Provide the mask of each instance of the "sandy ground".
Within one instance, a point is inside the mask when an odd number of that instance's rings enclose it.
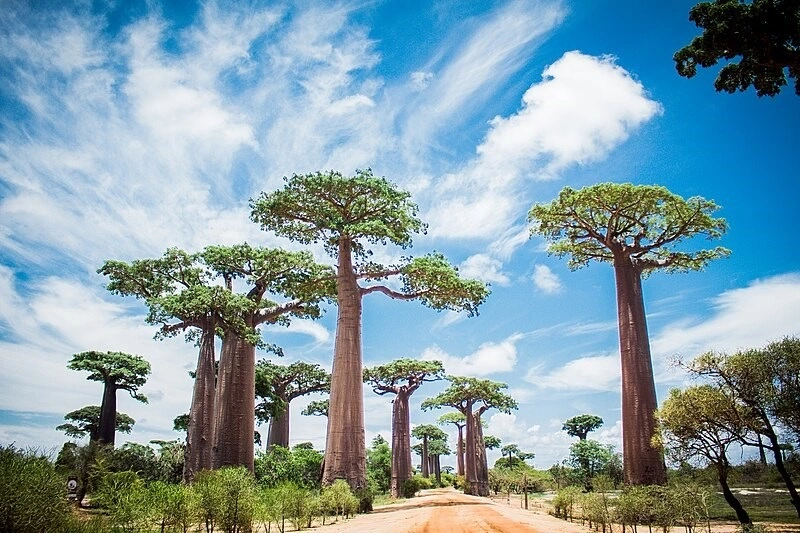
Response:
[[[520,499],[500,497],[490,499],[465,495],[458,491],[449,488],[423,491],[422,495],[415,498],[376,508],[372,513],[361,515],[349,520],[314,528],[321,533],[336,532],[361,533],[518,533],[530,532],[545,533],[590,533],[595,531],[587,527],[555,518],[546,513],[550,508],[543,502],[531,499],[528,510],[520,509]],[[730,533],[736,530],[735,524],[713,524],[712,533]],[[785,528],[770,529],[775,532],[800,532],[800,528]],[[620,525],[614,525],[613,532],[620,532]],[[684,528],[672,528],[672,531],[684,531]],[[703,527],[696,530],[705,533],[707,529]]]
[[[537,510],[527,511],[506,503],[485,498],[465,495],[453,489],[436,489],[423,492],[421,496],[386,506],[378,507],[371,513],[329,526],[325,526],[319,531],[329,532],[370,533],[500,533],[532,532],[547,533],[588,533],[589,528],[563,521]]]

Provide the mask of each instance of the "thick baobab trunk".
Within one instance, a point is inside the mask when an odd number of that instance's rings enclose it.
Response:
[[[463,430],[464,426],[460,425],[457,425],[458,432],[457,443],[457,475],[464,476],[464,445]]]
[[[202,335],[196,370],[187,436],[183,477],[186,482],[192,482],[196,474],[202,470],[209,470],[213,468],[213,453],[212,444],[214,432],[215,380],[215,333],[213,323],[209,328],[205,328]]]
[[[478,495],[478,483],[476,465],[476,418],[472,411],[472,402],[467,402],[466,408],[464,412],[466,419],[465,452],[465,494]]]
[[[427,436],[423,435],[422,447],[421,466],[421,473],[422,477],[427,478],[430,476],[430,466],[427,441]]]
[[[115,442],[116,420],[116,394],[117,390],[116,383],[112,380],[107,379],[104,383],[104,388],[98,424],[98,442],[114,446]]]
[[[747,512],[732,492],[727,482],[728,472],[728,467],[727,460],[723,459],[721,462],[717,464],[718,481],[719,481],[723,494],[725,500],[735,512],[740,524],[753,524]]]
[[[472,493],[481,496],[489,496],[488,464],[481,421],[480,416],[475,415],[474,418],[474,424],[476,429],[475,434],[475,464],[477,484],[476,485],[476,492]]]
[[[655,433],[656,423],[654,414],[657,404],[650,349],[641,283],[641,273],[626,256],[615,257],[614,265],[616,284],[621,364],[624,479],[627,484],[636,485],[662,484],[666,483],[666,469],[661,451],[652,446],[652,438]]]
[[[330,485],[337,479],[345,479],[354,491],[367,488],[366,473],[366,452],[362,384],[361,322],[362,296],[353,271],[351,242],[343,238],[339,243],[337,286],[338,315],[332,372],[326,446],[322,481],[323,485]]]
[[[442,486],[441,477],[441,473],[440,456],[436,454],[433,458],[433,468],[437,482],[438,486]]]
[[[285,409],[271,420],[269,428],[267,446],[268,448],[275,445],[289,448],[289,402],[287,399]]]
[[[408,395],[401,391],[399,391],[393,403],[392,418],[391,482],[390,491],[391,496],[397,498],[403,496],[403,486],[406,481],[411,478],[412,466],[412,453],[410,442],[410,420]]]
[[[246,466],[250,471],[254,471],[255,391],[255,347],[231,331],[224,333],[215,401],[216,406],[214,428],[214,468],[229,466]]]

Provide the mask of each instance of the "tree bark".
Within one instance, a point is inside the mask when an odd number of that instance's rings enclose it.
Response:
[[[472,402],[467,402],[466,408],[464,412],[466,419],[465,452],[465,494],[477,495],[476,458],[476,439],[475,418],[472,409]]]
[[[457,475],[464,476],[464,450],[463,425],[457,425],[458,432],[457,443]]]
[[[412,452],[410,442],[410,428],[409,397],[402,389],[397,395],[393,403],[392,418],[392,455],[390,492],[393,497],[397,498],[402,496],[403,483],[411,478],[412,464]]]
[[[214,432],[215,380],[215,327],[213,322],[207,327],[203,329],[195,377],[186,444],[183,477],[184,481],[192,482],[196,474],[202,470],[209,470],[213,468],[213,453],[212,444]]]
[[[366,453],[362,385],[361,318],[362,309],[361,294],[353,269],[352,260],[352,243],[344,236],[339,242],[337,285],[338,317],[334,353],[324,466],[322,480],[323,485],[330,485],[337,479],[345,479],[354,491],[367,488],[366,473]]]
[[[115,443],[116,419],[116,395],[117,389],[116,384],[112,379],[106,378],[104,382],[104,388],[103,395],[98,423],[98,442],[111,445],[113,447]]]
[[[476,415],[474,418],[474,425],[476,429],[475,447],[476,491],[474,494],[481,496],[489,496],[489,492],[488,465],[482,426],[480,416]]]
[[[616,253],[614,263],[616,285],[621,364],[624,477],[627,484],[635,485],[666,484],[666,470],[662,453],[651,444],[656,427],[655,414],[657,403],[641,281],[641,273],[627,256]]]
[[[436,454],[433,458],[435,477],[437,481],[438,486],[442,487],[441,486],[441,473],[440,456]]]
[[[276,416],[271,419],[268,432],[267,448],[275,445],[287,448],[289,447],[289,422],[290,412],[289,408],[290,400],[286,400],[286,406],[284,410]]]
[[[214,468],[229,466],[244,466],[252,472],[254,468],[255,394],[255,347],[233,332],[227,331],[223,338],[215,402],[216,408],[214,427]],[[250,319],[248,325],[253,326]]]
[[[727,461],[724,457],[721,461],[717,463],[718,480],[722,489],[724,498],[731,508],[735,511],[737,518],[741,524],[753,524],[747,512],[739,501],[731,491],[727,481],[728,467]]]
[[[430,467],[428,451],[427,440],[427,436],[423,435],[422,447],[421,468],[421,473],[422,477],[427,478],[430,476]]]

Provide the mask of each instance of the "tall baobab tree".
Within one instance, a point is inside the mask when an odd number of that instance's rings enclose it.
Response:
[[[418,258],[403,258],[399,264],[386,266],[370,261],[370,245],[391,244],[404,248],[411,246],[412,234],[425,230],[425,225],[417,217],[418,207],[411,201],[410,193],[401,190],[384,178],[374,176],[370,170],[360,170],[350,178],[334,171],[286,177],[284,189],[261,195],[251,201],[251,218],[265,229],[303,244],[321,243],[337,263],[336,283],[338,312],[333,364],[323,483],[329,485],[337,479],[345,479],[355,491],[366,488],[366,461],[362,379],[361,315],[363,296],[378,292],[394,299],[419,301],[434,309],[463,310],[472,316],[489,292],[484,282],[460,279],[455,268],[440,254],[432,254]],[[399,276],[401,288],[397,289],[382,282]]]
[[[666,474],[663,456],[651,443],[655,430],[654,414],[657,404],[641,279],[655,271],[678,272],[700,270],[712,260],[729,255],[729,250],[720,247],[692,252],[679,247],[684,240],[697,235],[703,235],[710,239],[720,237],[727,228],[725,219],[711,217],[718,207],[714,202],[698,197],[684,199],[663,187],[627,184],[603,183],[577,190],[566,186],[550,204],[537,204],[529,211],[528,220],[534,223],[530,233],[542,235],[550,241],[548,252],[560,256],[570,255],[569,266],[573,270],[583,267],[593,260],[612,264],[615,272],[622,379],[622,415],[625,483],[636,485],[666,483]]]
[[[267,447],[276,446],[289,447],[289,412],[291,400],[316,392],[324,392],[330,389],[330,374],[319,365],[298,361],[287,366],[279,365],[267,360],[261,360],[256,365],[255,395],[262,400],[256,406],[256,415],[259,419],[270,423],[267,441]]]
[[[430,441],[437,440],[446,440],[447,436],[446,433],[436,426],[429,424],[423,424],[413,428],[411,435],[422,441],[421,446],[422,453],[421,472],[422,476],[426,478],[430,476],[430,466],[428,445]]]
[[[86,371],[90,373],[86,380],[103,382],[103,394],[98,424],[97,437],[98,442],[113,446],[115,442],[117,390],[127,391],[132,398],[143,403],[148,403],[147,397],[137,391],[146,383],[151,370],[150,364],[141,356],[118,352],[87,351],[75,354],[66,366],[73,370]]]
[[[96,405],[90,405],[68,413],[63,417],[67,422],[56,427],[56,430],[64,431],[67,436],[78,438],[82,438],[88,435],[91,442],[98,441],[101,407]],[[130,433],[135,422],[133,418],[124,413],[117,412],[115,419],[115,429],[117,432]]]
[[[393,400],[392,419],[391,468],[390,494],[394,497],[401,497],[404,482],[412,477],[412,467],[410,438],[411,434],[409,404],[410,397],[423,383],[444,379],[444,370],[441,362],[404,359],[399,359],[386,364],[364,369],[364,382],[370,385],[375,393],[380,395],[391,394],[395,395]]]
[[[466,493],[484,496],[489,495],[488,468],[481,417],[488,410],[494,408],[503,413],[508,413],[517,408],[517,402],[502,391],[507,388],[506,384],[469,377],[448,376],[451,386],[437,396],[425,400],[422,404],[423,409],[439,408],[449,406],[464,414],[466,422],[465,451],[465,463]]]
[[[464,430],[466,423],[466,416],[462,413],[457,411],[444,414],[439,417],[438,422],[440,425],[451,424],[457,427],[457,443],[456,447],[457,461],[456,474],[462,477],[465,473],[464,460]]]

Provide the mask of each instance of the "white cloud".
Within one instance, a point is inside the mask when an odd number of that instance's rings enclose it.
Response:
[[[459,265],[459,272],[461,276],[470,279],[478,279],[485,282],[492,283],[503,286],[509,285],[510,279],[502,270],[503,265],[501,261],[486,254],[476,254],[469,257]]]
[[[431,329],[433,330],[437,330],[445,328],[451,325],[464,320],[467,318],[467,313],[448,310],[443,313],[441,317],[434,323]]]
[[[661,105],[649,98],[642,84],[616,63],[614,58],[589,56],[576,51],[567,53],[543,71],[543,81],[532,84],[523,96],[521,109],[509,117],[494,117],[485,138],[476,150],[476,156],[459,171],[445,176],[434,191],[437,196],[428,214],[431,235],[450,238],[491,238],[509,231],[525,210],[528,200],[519,190],[524,179],[552,179],[569,166],[586,164],[600,160],[629,137],[634,130],[661,112]]]
[[[550,268],[545,265],[535,265],[532,279],[538,290],[547,294],[552,294],[560,292],[562,285],[559,278]]]
[[[800,334],[800,273],[791,273],[753,281],[745,287],[729,290],[712,299],[711,304],[712,315],[707,318],[689,318],[667,325],[651,339],[653,355],[660,358],[663,366],[665,360],[675,356],[690,359],[703,352],[711,350],[728,352],[762,346],[783,336]]]
[[[307,335],[313,338],[315,343],[320,345],[329,344],[331,341],[331,333],[324,326],[317,322],[309,320],[297,319],[293,319],[289,325],[285,327],[282,326],[270,325],[264,328],[272,334],[293,333]]]
[[[540,366],[532,368],[525,377],[525,380],[541,388],[564,390],[580,390],[613,391],[619,390],[620,368],[619,355],[610,355],[588,356],[575,359],[556,369],[543,373]]]
[[[415,91],[421,91],[425,89],[430,83],[434,76],[435,75],[431,72],[414,71],[416,72],[412,72],[410,77],[412,89]]]
[[[517,361],[517,352],[516,343],[524,336],[517,333],[498,343],[487,342],[479,346],[477,350],[471,354],[461,357],[451,355],[437,346],[426,348],[421,355],[422,360],[438,360],[442,362],[447,373],[453,375],[476,376],[484,376],[496,373],[508,372],[514,369]]]

